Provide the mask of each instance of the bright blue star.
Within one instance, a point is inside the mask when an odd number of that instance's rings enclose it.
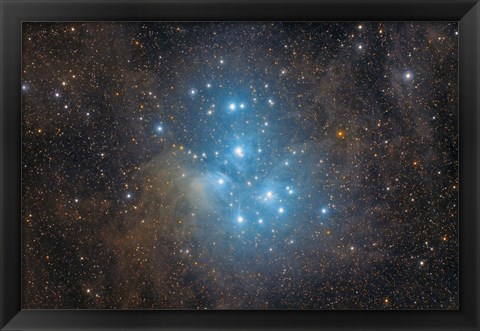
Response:
[[[414,75],[413,74],[411,71],[407,71],[407,73],[406,71],[404,75],[404,79],[405,81],[409,81],[413,80]]]
[[[243,148],[241,147],[236,147],[234,153],[235,151],[235,155],[238,157],[243,158],[245,154]]]

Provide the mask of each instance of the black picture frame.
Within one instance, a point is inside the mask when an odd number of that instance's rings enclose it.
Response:
[[[480,99],[480,3],[474,0],[450,0],[394,1],[356,0],[325,1],[319,0],[138,0],[101,1],[87,0],[0,0],[1,45],[0,178],[0,223],[1,243],[0,255],[0,325],[2,330],[98,330],[102,329],[147,330],[241,330],[374,329],[445,330],[480,330],[480,228],[479,224],[480,198]],[[20,204],[20,150],[21,22],[26,21],[156,21],[169,20],[220,21],[224,20],[327,21],[459,21],[459,60],[460,180],[460,309],[449,311],[256,311],[166,311],[72,310],[21,310],[20,253],[21,227]]]

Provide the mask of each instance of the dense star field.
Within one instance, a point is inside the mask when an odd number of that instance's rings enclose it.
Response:
[[[350,22],[108,23],[23,23],[22,129],[22,250],[23,308],[192,309],[458,309],[458,110],[457,103],[458,23],[438,22]]]

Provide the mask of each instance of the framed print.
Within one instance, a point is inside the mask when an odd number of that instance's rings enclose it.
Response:
[[[379,2],[269,1],[189,1],[2,1],[2,167],[1,330],[86,329],[386,329],[390,328],[464,330],[479,330],[478,244],[479,134],[479,4],[475,1]]]

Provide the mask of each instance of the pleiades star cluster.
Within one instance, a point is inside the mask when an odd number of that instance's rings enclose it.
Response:
[[[22,217],[22,307],[32,309],[458,309],[458,24],[452,22],[93,22],[33,23],[22,24]]]

